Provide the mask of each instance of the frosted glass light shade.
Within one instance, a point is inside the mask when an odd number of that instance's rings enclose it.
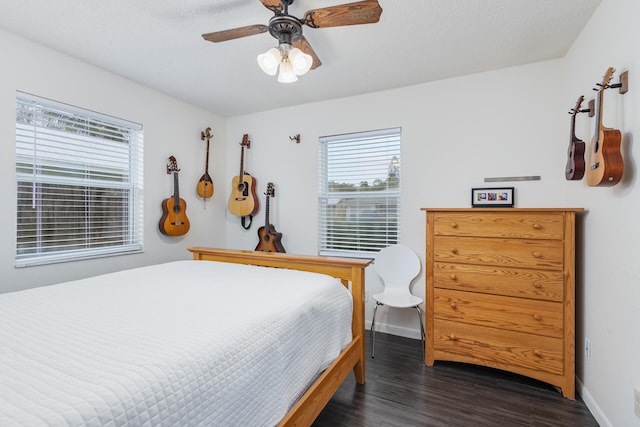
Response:
[[[294,82],[298,80],[297,76],[290,61],[289,60],[285,60],[280,63],[280,69],[278,78],[278,82],[285,83],[289,83]]]
[[[258,64],[263,71],[267,74],[272,76],[276,74],[279,65],[281,60],[281,56],[280,51],[276,48],[271,48],[266,52],[257,56],[257,60]]]
[[[303,75],[309,71],[311,67],[313,62],[313,58],[309,55],[303,52],[297,48],[292,48],[288,53],[289,61],[290,59],[294,71],[296,75]]]

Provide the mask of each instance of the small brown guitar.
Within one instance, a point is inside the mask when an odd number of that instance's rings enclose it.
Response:
[[[274,185],[270,181],[267,186],[266,194],[265,217],[265,225],[260,227],[257,232],[259,238],[259,242],[255,249],[256,251],[277,252],[285,253],[286,252],[281,242],[282,233],[277,232],[274,226],[269,222],[269,215],[270,197],[275,197]]]
[[[622,155],[620,150],[621,140],[621,135],[620,130],[604,127],[602,123],[603,99],[604,91],[608,88],[614,69],[609,67],[603,78],[602,83],[598,85],[597,93],[596,110],[596,128],[590,146],[590,157],[587,169],[587,182],[589,186],[612,186],[617,184],[621,180],[624,169],[624,165]]]
[[[244,170],[244,148],[250,149],[250,141],[247,134],[244,134],[241,144],[240,174],[232,179],[232,190],[228,202],[228,210],[233,215],[242,217],[255,214],[259,208],[259,202],[255,190],[256,184],[256,180]]]
[[[580,108],[585,96],[580,96],[578,99],[574,108],[570,110],[571,118],[570,141],[567,153],[567,161],[565,169],[565,176],[567,180],[580,180],[583,178],[585,171],[585,162],[584,155],[586,146],[585,142],[576,137],[575,132],[576,115],[581,112]]]
[[[167,174],[172,174],[174,182],[174,192],[172,197],[165,199],[162,203],[163,214],[159,223],[159,229],[163,234],[171,236],[180,236],[185,234],[189,231],[190,223],[186,215],[186,203],[179,195],[179,184],[178,175],[179,169],[176,160],[174,156],[170,156],[167,166]]]
[[[209,126],[205,131],[201,132],[201,140],[206,140],[206,152],[205,171],[199,181],[197,185],[197,192],[199,196],[205,199],[212,197],[214,193],[214,185],[210,176],[208,172],[209,156],[209,151],[210,141],[213,135],[211,133],[211,129]]]

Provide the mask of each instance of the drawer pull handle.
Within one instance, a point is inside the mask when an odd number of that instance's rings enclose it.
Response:
[[[533,352],[536,357],[542,357],[542,355],[541,351],[536,349],[537,350],[533,350],[535,351]]]
[[[542,288],[542,286],[539,282],[535,282],[534,281],[533,286],[538,289]]]
[[[457,228],[458,226],[459,225],[455,222],[451,222],[450,226],[453,228]]]
[[[449,337],[451,341],[457,341],[457,337],[453,334],[452,333]]]
[[[538,314],[534,314],[533,317],[536,321],[539,321],[543,318]]]
[[[537,230],[540,230],[542,228],[539,224],[535,223],[534,225],[533,223],[533,228]]]
[[[458,253],[458,249],[456,248],[451,248],[451,252],[454,254],[457,254]]]
[[[456,308],[457,310],[457,303],[453,302],[451,304],[450,302],[450,307],[455,310]]]
[[[542,256],[543,255],[539,252],[534,252],[532,253],[533,257],[537,258],[541,258]]]
[[[457,281],[457,277],[456,274],[452,274],[451,273],[450,278],[455,281],[456,279]]]

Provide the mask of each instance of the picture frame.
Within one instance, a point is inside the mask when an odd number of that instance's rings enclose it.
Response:
[[[491,188],[472,188],[471,193],[471,203],[472,207],[513,207],[514,205],[515,187],[493,187]]]

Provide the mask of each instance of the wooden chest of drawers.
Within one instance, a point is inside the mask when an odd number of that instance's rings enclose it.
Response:
[[[478,364],[521,374],[547,382],[560,388],[565,397],[575,398],[574,268],[575,214],[583,209],[541,209],[505,208],[439,209],[422,208],[426,213],[426,334],[425,363],[431,367],[436,359]]]

